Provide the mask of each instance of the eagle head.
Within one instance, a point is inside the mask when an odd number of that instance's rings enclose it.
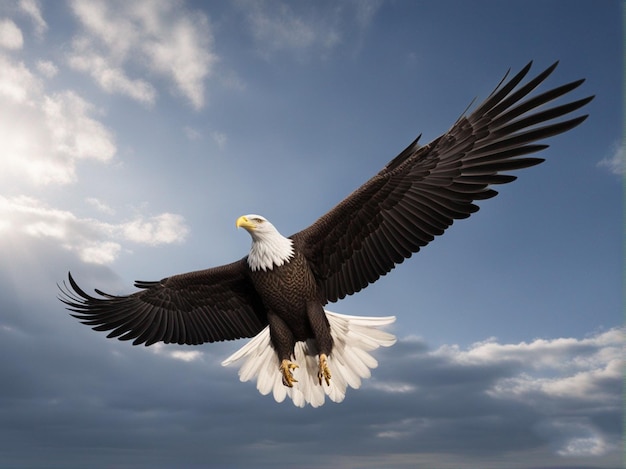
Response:
[[[252,270],[271,270],[275,266],[281,266],[291,258],[294,254],[292,240],[281,235],[275,227],[265,218],[259,215],[254,214],[250,214],[239,217],[236,222],[236,226],[246,229],[252,237],[252,245],[250,253],[248,257],[248,264]]]
[[[262,216],[254,214],[247,214],[239,217],[236,222],[236,228],[243,228],[250,233],[254,240],[255,239],[263,237],[263,234],[269,234],[277,231],[273,225],[268,220]]]

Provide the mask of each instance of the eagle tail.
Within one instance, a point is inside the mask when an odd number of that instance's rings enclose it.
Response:
[[[395,317],[368,317],[344,315],[325,311],[330,325],[331,333],[334,343],[332,352],[328,358],[328,366],[333,374],[329,385],[320,385],[318,378],[319,365],[317,359],[318,352],[313,339],[296,343],[294,351],[294,361],[300,366],[292,372],[297,382],[292,388],[284,386],[279,368],[279,360],[271,345],[269,327],[264,329],[241,348],[221,363],[227,366],[244,359],[239,371],[239,376],[242,383],[257,378],[257,388],[264,396],[271,392],[278,403],[290,396],[295,406],[304,407],[307,403],[315,407],[322,406],[327,395],[334,403],[343,401],[348,386],[356,389],[360,387],[362,379],[371,377],[371,369],[378,367],[378,362],[369,352],[381,346],[388,347],[396,342],[395,336],[378,328],[391,324],[395,321]]]

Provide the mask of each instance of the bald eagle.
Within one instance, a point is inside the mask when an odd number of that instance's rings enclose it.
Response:
[[[552,74],[557,63],[522,84],[531,67],[532,62],[510,79],[506,74],[492,93],[469,114],[464,113],[446,133],[424,146],[418,144],[419,136],[383,169],[309,227],[286,238],[264,217],[254,214],[239,217],[235,225],[248,231],[253,241],[248,256],[230,264],[164,278],[159,281],[136,281],[137,293],[119,297],[96,290],[97,297],[83,291],[69,273],[69,283],[62,283],[60,299],[78,320],[98,331],[112,331],[106,336],[148,345],[158,342],[194,345],[249,337],[253,339],[223,362],[224,366],[243,359],[239,373],[242,382],[256,378],[259,392],[272,395],[279,402],[289,396],[297,406],[324,404],[325,396],[338,403],[344,399],[348,385],[356,389],[378,364],[369,352],[380,346],[392,346],[396,337],[380,328],[395,321],[395,317],[362,317],[341,315],[325,310],[326,305],[362,290],[444,232],[457,219],[466,218],[479,209],[473,202],[496,196],[492,186],[511,182],[517,177],[502,173],[536,165],[544,159],[527,156],[548,147],[538,141],[573,129],[588,116],[566,117],[593,100],[592,96],[548,107],[550,103],[582,85],[582,79],[540,93],[532,92]]]

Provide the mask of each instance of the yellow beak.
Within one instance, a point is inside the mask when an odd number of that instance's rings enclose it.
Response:
[[[242,227],[246,229],[247,230],[254,230],[255,228],[255,224],[249,220],[246,216],[242,216],[237,219],[236,223],[236,227],[238,228]]]

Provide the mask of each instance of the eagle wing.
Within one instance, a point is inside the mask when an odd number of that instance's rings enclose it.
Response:
[[[156,282],[137,281],[134,286],[142,289],[128,296],[115,296],[95,290],[100,297],[91,296],[81,289],[69,273],[69,287],[64,281],[60,298],[80,321],[98,331],[111,331],[107,337],[117,337],[121,340],[134,340],[133,345],[143,344],[150,345],[156,342],[187,344],[191,345],[256,336],[267,324],[267,315],[260,299],[247,277],[245,258],[237,262],[209,269],[172,276]]]
[[[517,177],[501,173],[537,165],[544,159],[524,156],[545,149],[548,145],[533,142],[562,133],[586,120],[586,115],[565,119],[558,119],[577,110],[592,100],[593,96],[550,107],[544,105],[579,87],[585,80],[578,80],[532,96],[531,92],[551,74],[558,64],[554,64],[535,77],[520,85],[530,69],[532,62],[507,82],[505,77],[485,101],[469,114],[461,116],[449,131],[425,146],[418,145],[419,137],[377,174],[309,227],[293,235],[294,242],[305,254],[328,301],[334,301],[359,291],[385,274],[440,235],[457,219],[467,218],[479,208],[473,201],[491,198],[498,193],[489,186],[513,181]]]

